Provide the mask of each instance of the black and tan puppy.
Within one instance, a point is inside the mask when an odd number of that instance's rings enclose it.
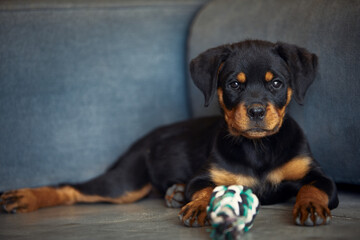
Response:
[[[252,188],[262,204],[270,204],[284,201],[296,195],[296,201],[293,212],[294,221],[301,225],[317,225],[326,223],[331,216],[329,210],[338,206],[338,200],[335,184],[322,171],[312,155],[305,136],[295,121],[286,113],[286,109],[292,98],[302,105],[306,91],[315,78],[317,67],[317,57],[306,50],[293,45],[260,41],[244,41],[207,50],[192,61],[190,67],[191,75],[196,85],[204,93],[206,106],[217,93],[223,117],[204,118],[175,124],[157,129],[137,142],[107,171],[102,175],[85,183],[17,190],[4,193],[1,197],[1,203],[5,212],[29,212],[44,207],[81,202],[97,202],[130,203],[145,197],[154,187],[164,193],[173,184],[185,184],[185,205],[180,212],[183,221],[193,224],[196,219],[199,225],[204,225],[206,221],[206,210],[213,188],[218,185],[244,185]],[[171,206],[171,196],[167,196]]]

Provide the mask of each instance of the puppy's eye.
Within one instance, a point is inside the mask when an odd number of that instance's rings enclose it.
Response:
[[[232,82],[228,85],[233,89],[238,89],[240,87],[240,83],[237,81],[233,81],[235,82]]]
[[[273,88],[278,89],[282,87],[283,83],[281,81],[277,80],[273,80],[271,84]]]

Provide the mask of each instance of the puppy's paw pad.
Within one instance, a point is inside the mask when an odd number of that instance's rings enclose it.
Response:
[[[10,191],[3,193],[0,197],[0,203],[2,211],[7,213],[11,213],[28,212],[33,211],[37,209],[35,196],[33,195],[30,189],[19,189],[21,190],[14,191]]]
[[[200,225],[197,217],[196,217],[193,219],[189,218],[184,220],[183,217],[183,215],[179,215],[179,219],[182,223],[183,222],[184,225],[188,227],[201,227],[201,225]],[[206,221],[205,225],[209,225]]]
[[[166,190],[165,201],[167,206],[173,208],[178,208],[182,207],[185,203],[185,184],[175,184]]]
[[[198,227],[202,226],[209,225],[206,208],[208,204],[204,201],[192,201],[186,205],[182,208],[179,214],[179,218],[182,223],[186,226],[191,227]]]
[[[184,220],[183,217],[184,217],[182,213],[180,216],[179,214],[179,219],[185,226],[190,227],[202,227],[203,225],[200,224],[198,220],[198,217],[197,216],[193,218],[189,218]],[[209,226],[210,225],[208,220],[206,218],[204,225],[205,226]]]
[[[310,203],[299,206],[295,206],[294,213],[294,217],[295,215],[294,221],[296,225],[305,226],[316,226],[329,224],[331,221],[331,217],[330,210],[326,207],[328,206],[324,206],[310,202]]]

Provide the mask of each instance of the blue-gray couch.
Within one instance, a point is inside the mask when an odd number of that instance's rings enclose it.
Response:
[[[359,0],[321,0],[312,1],[300,0],[276,0],[262,1],[240,0],[224,0],[210,1],[198,14],[194,21],[190,24],[199,8],[207,1],[202,0],[97,1],[93,0],[67,1],[0,1],[0,191],[17,188],[87,180],[102,172],[135,140],[157,126],[194,117],[218,113],[216,104],[205,110],[202,95],[193,86],[188,77],[187,62],[203,50],[220,44],[233,42],[249,38],[296,43],[319,55],[320,65],[320,74],[315,84],[311,87],[304,106],[291,105],[291,112],[303,127],[308,136],[315,156],[327,173],[338,182],[360,184],[360,140],[359,113],[360,99],[357,95],[360,89],[360,35]]]
[[[111,0],[99,1],[86,0],[80,1],[57,1],[0,1],[0,190],[86,180],[102,172],[135,140],[157,126],[189,118],[190,114],[186,78],[186,44],[188,28],[195,13],[205,1],[201,0],[169,1],[154,0],[146,1],[115,1]]]

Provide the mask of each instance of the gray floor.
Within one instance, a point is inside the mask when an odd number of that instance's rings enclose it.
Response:
[[[121,205],[102,204],[66,206],[44,209],[28,214],[0,214],[0,239],[62,239],[135,239],[209,239],[210,227],[198,228],[190,228],[182,226],[177,217],[178,209],[172,209],[166,208],[162,199],[149,198],[133,204]],[[330,225],[317,227],[301,227],[293,225],[291,219],[292,203],[268,206],[263,206],[260,210],[252,229],[244,235],[243,239],[328,239],[360,239],[360,193],[340,192],[340,206],[333,211],[333,220]]]

